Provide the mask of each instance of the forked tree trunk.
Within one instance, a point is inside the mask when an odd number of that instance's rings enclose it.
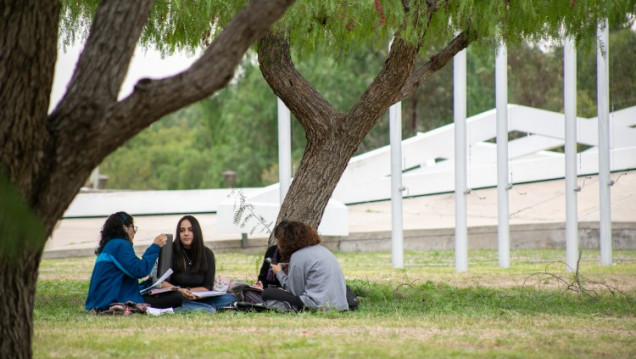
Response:
[[[302,221],[317,228],[329,199],[335,188],[350,159],[363,139],[387,108],[395,102],[403,83],[411,72],[417,48],[398,40],[393,44],[394,48],[381,71],[357,104],[346,114],[338,113],[296,70],[291,59],[288,40],[279,34],[271,33],[259,42],[259,59],[262,73],[274,91],[286,104],[305,129],[307,144],[298,170],[282,204],[277,223],[284,219]]]
[[[418,44],[410,44],[401,39],[398,32],[394,39],[390,53],[381,70],[359,100],[347,114],[341,114],[318,93],[295,68],[290,53],[289,40],[285,34],[271,32],[259,42],[258,53],[261,72],[273,91],[287,106],[304,128],[307,139],[307,143],[301,163],[282,205],[276,223],[284,219],[302,221],[314,227],[318,227],[327,204],[350,159],[366,135],[392,104],[410,95],[420,84],[450,61],[456,53],[467,47],[470,42],[468,33],[461,33],[420,68],[414,68],[415,59],[420,49]],[[419,24],[421,20],[425,23],[431,19],[431,9],[425,9],[418,6],[407,20]],[[424,35],[426,24],[419,34]],[[270,243],[274,240],[270,235]]]

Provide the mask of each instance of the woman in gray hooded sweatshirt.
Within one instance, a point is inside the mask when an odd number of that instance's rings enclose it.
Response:
[[[271,264],[272,269],[284,290],[276,288],[266,288],[263,293],[263,300],[273,299],[288,302],[297,309],[325,309],[348,310],[349,306],[347,301],[345,280],[340,266],[334,255],[327,249],[320,245],[320,237],[315,229],[301,222],[295,221],[283,221],[276,226],[274,232],[281,258],[281,262],[289,261],[288,266],[283,263]]]

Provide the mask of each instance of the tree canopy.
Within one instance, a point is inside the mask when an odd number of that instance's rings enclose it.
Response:
[[[573,36],[577,42],[586,43],[595,38],[595,32],[599,19],[607,17],[612,25],[625,24],[625,16],[635,12],[635,0],[598,1],[594,0],[553,1],[523,0],[519,1],[443,0],[303,0],[294,5],[272,28],[276,31],[283,29],[290,34],[290,40],[297,55],[301,56],[316,50],[323,50],[322,56],[337,56],[344,52],[357,51],[362,48],[384,46],[400,28],[402,37],[412,42],[421,42],[423,46],[443,46],[451,38],[468,27],[479,36],[476,43],[496,43],[504,41],[511,46],[523,42],[553,41],[567,35]],[[249,1],[201,0],[155,0],[151,9],[140,39],[142,45],[156,48],[167,53],[177,50],[195,50],[209,45],[228,22]],[[86,26],[92,22],[99,0],[62,0],[62,16],[60,24],[60,35],[65,43],[87,36]],[[403,21],[414,14],[417,7],[427,8],[430,16],[417,22]],[[424,19],[427,30],[422,34],[421,28]]]
[[[176,189],[219,188],[225,186],[221,173],[230,168],[238,173],[237,186],[262,186],[278,182],[277,162],[276,98],[249,56],[243,62],[240,73],[229,86],[215,95],[169,115],[149,127],[105,159],[100,168],[101,172],[110,176],[108,188],[131,189]],[[544,48],[526,42],[508,47],[508,62],[509,102],[554,111],[562,111],[563,52],[560,46]],[[303,57],[297,64],[298,68],[335,107],[343,112],[352,106],[386,56],[387,49],[367,48],[335,57],[323,57],[318,51]],[[452,122],[452,66],[446,66],[417,88],[412,95],[403,100],[403,137],[407,138]],[[610,97],[612,108],[616,110],[636,104],[636,87],[632,85],[636,75],[636,65],[628,54],[636,50],[636,32],[629,27],[611,29],[609,38],[610,72]],[[468,48],[468,116],[494,108],[494,48],[487,50]],[[577,109],[580,116],[589,117],[596,116],[596,45],[578,51],[578,94]],[[386,113],[360,144],[357,153],[362,153],[388,144],[388,121]],[[292,121],[293,168],[297,168],[305,145],[304,132],[296,121]]]

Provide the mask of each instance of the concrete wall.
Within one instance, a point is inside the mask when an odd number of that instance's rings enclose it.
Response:
[[[520,249],[565,249],[565,225],[560,223],[551,223],[547,224],[523,224],[510,226],[511,250]],[[404,231],[404,249],[407,251],[454,250],[454,229],[415,230]],[[338,250],[348,252],[391,251],[391,231],[381,232],[355,233],[345,238],[328,238],[325,242],[337,242],[329,246]],[[484,226],[482,227],[472,227],[468,229],[468,245],[471,250],[487,249],[492,250],[497,250],[497,226]],[[612,223],[613,242],[613,250],[636,250],[636,223],[616,223]],[[598,222],[584,222],[579,224],[580,249],[599,250],[599,229]]]
[[[565,225],[561,223],[550,223],[546,224],[526,224],[510,226],[511,250],[520,249],[565,249]],[[368,252],[391,251],[391,231],[355,233],[341,237],[323,237],[323,245],[333,251],[352,252]],[[404,251],[454,250],[454,229],[450,229],[436,229],[408,230],[404,231]],[[256,255],[262,255],[267,245],[267,239],[247,239],[246,247],[242,249],[242,243],[241,239],[205,242],[215,253],[232,252],[238,251]],[[477,250],[484,249],[497,250],[497,226],[484,226],[468,228],[468,242],[469,250]],[[636,222],[613,222],[612,229],[614,250],[636,250]],[[599,250],[599,227],[598,222],[580,222],[579,226],[580,250]],[[56,258],[94,256],[94,248],[82,249],[50,251],[44,253],[43,258]],[[134,248],[141,255],[148,245],[139,245]]]

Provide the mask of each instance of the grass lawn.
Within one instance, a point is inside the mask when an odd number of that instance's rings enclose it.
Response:
[[[497,268],[497,251],[470,251],[468,273],[455,273],[453,251],[407,252],[404,256],[406,269],[392,269],[390,253],[336,253],[348,283],[361,298],[360,309],[354,312],[306,312],[294,314],[226,312],[213,314],[195,313],[154,316],[105,317],[89,315],[82,310],[95,257],[43,260],[40,267],[34,314],[34,356],[38,358],[281,358],[418,358],[422,357],[491,358],[636,358],[636,251],[613,251],[614,265],[606,267],[599,266],[599,251],[583,251],[579,279],[585,293],[576,292],[574,274],[565,272],[564,251],[548,250],[511,251],[511,269]],[[237,253],[219,253],[217,257],[217,273],[242,281],[254,282],[262,257]]]

